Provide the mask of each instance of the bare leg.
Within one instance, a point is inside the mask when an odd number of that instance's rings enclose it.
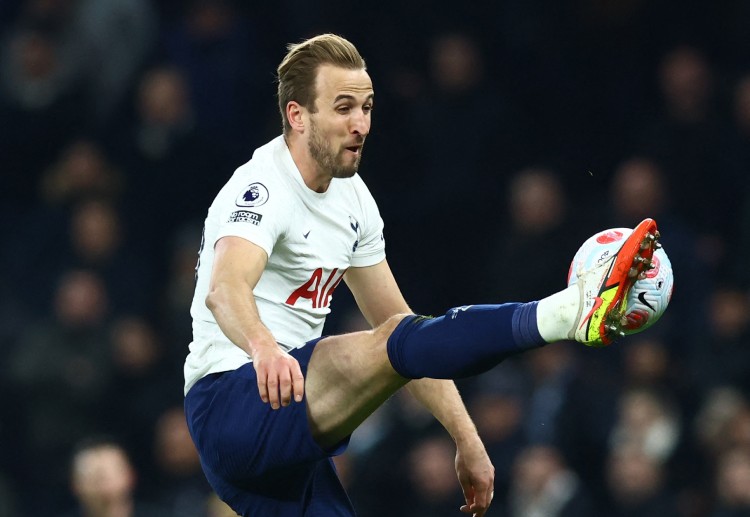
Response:
[[[405,315],[399,315],[391,318],[376,329],[325,338],[317,344],[309,363],[305,385],[308,417],[314,438],[323,448],[334,445],[353,432],[365,419],[409,380],[401,376],[392,368],[388,355],[386,345],[389,336]]]

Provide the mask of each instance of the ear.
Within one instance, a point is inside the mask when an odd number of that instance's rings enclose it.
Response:
[[[301,133],[304,132],[305,126],[304,113],[306,112],[305,108],[295,101],[289,101],[286,107],[286,113],[287,119],[293,131]]]

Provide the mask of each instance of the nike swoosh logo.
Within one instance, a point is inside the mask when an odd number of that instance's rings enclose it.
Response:
[[[583,327],[590,319],[598,308],[602,305],[603,301],[604,300],[600,297],[598,296],[594,298],[594,304],[591,310],[583,320],[579,328],[583,328]]]
[[[308,232],[303,234],[304,238],[307,239],[311,231],[310,229]]]
[[[656,311],[655,307],[654,307],[647,301],[645,297],[646,293],[645,291],[638,293],[638,300],[643,304],[651,309],[651,310]]]
[[[463,312],[468,310],[468,309],[472,307],[472,305],[466,305],[468,306],[463,306],[452,309],[452,314],[451,319],[456,319],[456,316],[457,318],[459,312]]]

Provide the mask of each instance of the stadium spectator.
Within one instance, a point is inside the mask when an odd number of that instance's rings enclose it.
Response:
[[[494,220],[492,233],[494,237],[489,246],[492,251],[485,263],[484,274],[480,276],[484,287],[482,296],[497,299],[521,300],[534,299],[549,291],[565,286],[569,263],[579,245],[587,236],[583,234],[571,239],[571,233],[575,233],[575,217],[570,208],[570,197],[558,172],[547,168],[529,167],[516,172],[508,180],[503,211],[499,210]],[[545,247],[545,253],[538,253],[541,247]]]
[[[157,33],[154,2],[147,0],[78,0],[74,2],[63,2],[74,6],[68,29],[70,34],[81,40],[85,50],[84,56],[92,111],[92,127],[101,128],[106,126],[110,117],[114,115],[129,92],[135,79],[143,66],[153,54]]]
[[[198,131],[208,140],[209,145],[219,150],[220,163],[215,163],[211,171],[232,170],[247,160],[246,151],[255,147],[269,134],[275,134],[277,124],[272,122],[274,113],[264,101],[273,91],[273,77],[265,73],[268,68],[268,57],[263,53],[257,40],[260,36],[259,29],[250,18],[239,16],[234,2],[227,0],[190,0],[180,17],[162,30],[158,57],[174,65],[185,75]],[[248,124],[248,120],[256,120],[255,124]]]
[[[181,402],[179,390],[173,388],[182,374],[167,354],[162,336],[151,321],[141,316],[123,315],[114,319],[111,326],[110,354],[113,367],[108,407],[106,412],[107,432],[118,437],[121,443],[131,452],[130,456],[141,477],[149,482],[144,487],[151,486],[155,463],[153,455],[154,439],[158,420],[166,410]]]
[[[717,459],[716,472],[717,470],[716,483],[717,504],[709,517],[742,517],[750,514],[750,451],[746,448],[732,448],[721,454]]]
[[[514,474],[510,492],[508,498],[506,516],[511,517],[593,517],[599,514],[592,499],[585,486],[574,471],[567,466],[560,451],[550,445],[533,445],[522,450],[516,459],[513,470]]]
[[[750,360],[750,351],[747,346],[750,335],[750,298],[748,292],[733,286],[718,286],[708,297],[707,323],[708,335],[700,342],[695,344],[691,353],[690,374],[692,379],[706,392],[725,385],[733,386],[747,393],[750,387],[746,366]]]
[[[145,253],[148,248],[142,243],[134,239],[137,229],[129,230],[117,205],[108,199],[86,199],[73,207],[70,219],[68,244],[59,260],[64,264],[91,269],[100,274],[112,296],[112,309],[116,314],[129,313],[151,315],[155,311],[156,301],[150,293],[154,292],[156,283],[154,262],[148,259]],[[137,285],[131,280],[138,277]]]
[[[455,516],[458,508],[462,504],[463,496],[455,480],[456,473],[455,468],[454,446],[449,437],[442,435],[425,437],[414,444],[405,461],[411,496],[405,500],[403,506],[392,514],[413,517],[446,517]]]
[[[524,427],[527,416],[528,394],[529,386],[528,373],[521,361],[513,361],[509,360],[495,368],[470,385],[469,390],[462,389],[479,434],[483,439],[489,455],[496,469],[495,484],[495,496],[498,502],[504,500],[507,496],[513,476],[513,465],[518,454],[528,442]]]
[[[163,517],[167,515],[162,508],[142,502],[135,494],[137,479],[137,473],[130,461],[126,451],[116,442],[108,438],[89,438],[81,441],[74,450],[70,470],[70,487],[78,504],[76,509],[64,514],[64,517]]]
[[[46,205],[52,208],[69,208],[82,200],[92,197],[101,197],[113,200],[119,199],[125,187],[125,179],[121,170],[115,166],[99,143],[93,138],[82,136],[69,143],[54,163],[46,169],[39,183],[39,199]]]
[[[744,447],[747,443],[736,442],[737,435],[729,431],[735,426],[734,422],[744,420],[743,415],[750,413],[747,397],[733,386],[721,386],[705,390],[692,422],[693,438],[700,455],[700,465],[704,467],[695,470],[703,475],[699,479],[704,487],[709,484],[711,467],[715,462],[717,458],[730,449]],[[728,439],[732,435],[732,440]]]
[[[416,226],[434,230],[412,233],[404,250],[416,258],[419,250],[448,234],[460,248],[488,240],[487,230],[496,227],[498,216],[494,201],[506,172],[516,165],[514,153],[521,147],[512,143],[512,137],[517,135],[511,108],[502,92],[487,78],[486,71],[487,65],[481,43],[469,33],[447,31],[436,35],[429,43],[429,81],[425,92],[411,103],[403,131],[410,144],[403,163],[409,168],[411,178],[398,178],[420,194],[394,208],[401,217],[413,218]],[[463,271],[485,261],[490,246],[474,246],[475,253],[470,264],[459,254],[450,262],[420,261],[413,274],[401,275],[406,283],[405,292],[415,292],[415,304],[435,313],[445,311],[455,299],[478,299],[483,289],[482,281],[473,275],[462,275]],[[460,282],[442,282],[439,289],[425,287],[424,278],[464,276]],[[482,119],[494,121],[479,131],[465,131]],[[455,171],[462,171],[459,180]],[[491,103],[484,102],[488,98],[494,99]]]
[[[623,354],[623,382],[625,387],[640,388],[659,390],[670,390],[680,385],[680,372],[673,371],[671,367],[673,363],[668,350],[663,342],[653,336],[635,336]]]
[[[606,437],[613,424],[614,395],[632,387],[667,393],[683,421],[693,424],[662,473],[681,500],[664,499],[684,517],[714,517],[747,511],[721,494],[727,478],[740,479],[741,468],[719,466],[747,443],[746,320],[750,254],[749,109],[747,1],[699,2],[675,8],[667,2],[564,2],[512,0],[427,8],[419,2],[388,1],[371,6],[325,2],[244,3],[233,0],[5,0],[0,3],[0,223],[0,355],[0,469],[7,491],[0,490],[0,515],[54,515],[70,497],[62,480],[71,439],[89,431],[116,432],[143,481],[160,476],[152,451],[157,419],[169,405],[191,328],[187,311],[205,207],[227,175],[262,141],[276,133],[279,121],[268,101],[275,78],[266,71],[284,43],[331,30],[361,42],[377,84],[377,124],[362,171],[383,209],[392,265],[412,305],[441,312],[452,291],[474,291],[491,302],[522,283],[561,285],[571,253],[586,235],[606,227],[630,226],[644,216],[656,217],[676,275],[675,297],[660,324],[616,349],[576,351],[570,392],[543,388],[535,397],[539,406],[547,393],[568,398],[558,410],[556,448],[598,501],[606,498]],[[407,494],[407,469],[394,469],[410,445],[432,431],[423,412],[396,396],[354,435],[350,447],[350,493],[362,517],[393,515]],[[529,358],[480,382],[460,384],[496,466],[496,496],[525,440],[518,428],[546,432],[526,410],[532,371],[551,358]],[[541,166],[551,171],[564,189],[567,207],[540,237],[569,248],[557,259],[537,253],[533,236],[513,234],[510,218],[517,214],[503,194],[515,185],[508,173]],[[108,293],[100,330],[71,330],[49,314],[60,277],[85,266],[85,274]],[[347,328],[350,300],[340,286],[330,329]],[[60,439],[38,422],[40,415],[60,423]],[[82,366],[69,367],[62,351],[83,354]],[[578,215],[596,211],[598,226],[580,225]],[[34,444],[40,439],[56,441],[52,455]],[[431,265],[450,262],[450,274]],[[449,261],[428,259],[451,252]],[[106,409],[94,411],[104,396]]]
[[[205,502],[212,491],[202,472],[199,457],[189,433],[182,404],[178,402],[178,405],[174,405],[163,411],[156,422],[153,446],[155,473],[150,478],[149,493],[153,494],[153,499],[166,509],[164,515],[176,517],[205,517]]]
[[[665,471],[661,462],[656,458],[650,455],[637,444],[621,444],[615,446],[608,455],[607,470],[608,497],[605,503],[606,515],[613,517],[679,517],[680,508],[674,495],[669,487]]]
[[[353,434],[351,444],[345,455],[344,468],[346,487],[353,503],[362,507],[356,512],[363,517],[376,517],[409,511],[406,507],[394,503],[409,500],[413,492],[410,476],[412,471],[408,458],[413,446],[427,437],[435,437],[435,423],[430,414],[408,394],[397,393],[360,426]],[[382,493],[392,494],[387,498],[383,498]],[[372,490],[377,486],[378,490]]]
[[[658,69],[658,79],[662,102],[661,108],[652,121],[645,123],[636,150],[653,158],[664,170],[671,188],[674,210],[684,220],[688,221],[702,239],[701,245],[709,249],[713,246],[721,246],[721,239],[732,238],[724,231],[728,228],[719,222],[722,218],[712,207],[719,205],[724,207],[723,211],[737,217],[737,212],[731,179],[722,160],[720,138],[726,134],[726,121],[721,117],[716,105],[716,73],[704,52],[693,46],[682,45],[672,49],[665,53]],[[710,176],[709,186],[706,181]]]
[[[101,278],[89,270],[68,270],[59,278],[50,315],[34,321],[20,338],[12,354],[8,358],[7,374],[11,384],[22,398],[22,413],[16,417],[24,420],[26,432],[17,445],[23,447],[28,463],[22,475],[21,488],[25,501],[40,514],[49,514],[50,508],[46,504],[58,504],[65,494],[65,481],[67,477],[66,459],[73,444],[89,435],[102,432],[105,424],[101,417],[108,402],[107,395],[112,371],[109,353],[108,318],[109,295]],[[44,491],[44,497],[35,496],[40,490]]]
[[[34,25],[22,25],[12,30],[0,46],[0,118],[3,122],[0,126],[0,153],[4,158],[3,187],[0,191],[0,201],[17,209],[24,208],[36,199],[35,191],[42,172],[70,140],[72,135],[85,128],[87,121],[87,109],[85,101],[84,82],[69,70],[64,58],[64,48],[50,30]]]
[[[735,200],[739,205],[739,216],[736,220],[732,217],[726,217],[724,223],[730,225],[730,232],[737,237],[727,241],[726,259],[724,263],[727,269],[724,279],[729,282],[736,281],[743,289],[750,289],[750,273],[746,266],[750,261],[750,186],[746,180],[747,172],[750,168],[750,73],[746,72],[734,85],[733,96],[731,100],[732,112],[732,132],[725,140],[725,152],[729,157],[727,165],[733,172],[734,185],[738,187],[738,195]]]
[[[610,435],[610,445],[612,449],[623,449],[629,445],[662,465],[671,459],[680,442],[682,431],[679,418],[671,404],[665,400],[664,394],[641,388],[632,388],[622,394],[619,401],[618,416]]]
[[[152,249],[161,271],[166,276],[169,239],[164,238],[165,234],[171,235],[187,224],[201,225],[206,214],[202,207],[214,197],[225,178],[222,174],[207,174],[203,172],[219,167],[223,159],[216,147],[199,131],[189,85],[183,73],[171,64],[154,65],[139,78],[134,97],[125,114],[114,121],[106,135],[107,147],[128,176],[128,187],[124,197],[123,215],[130,226],[138,229],[139,241]]]
[[[558,448],[565,456],[565,461],[592,490],[600,489],[604,466],[603,458],[608,448],[608,434],[614,419],[613,410],[618,379],[612,377],[613,370],[606,366],[606,354],[598,354],[595,358],[587,356],[572,343],[559,343],[554,346],[536,350],[522,358],[530,374],[531,384],[523,426],[529,445],[548,445]],[[602,375],[602,371],[609,371],[609,377]]]
[[[112,217],[100,219],[90,210],[86,221],[94,223],[76,227],[71,218],[79,204],[94,197],[104,200],[117,200],[124,187],[124,179],[117,167],[110,162],[97,142],[91,138],[76,136],[45,169],[38,181],[38,198],[36,203],[30,204],[15,212],[13,217],[24,221],[20,227],[18,222],[9,223],[8,228],[12,244],[7,250],[8,266],[21,273],[8,279],[9,284],[24,308],[37,317],[42,306],[38,302],[39,298],[50,298],[56,277],[67,267],[88,267],[84,260],[72,264],[69,259],[70,249],[77,246],[72,241],[82,240],[100,253],[107,249],[107,244],[120,242],[116,231],[111,235],[97,232],[74,236],[70,230],[86,231],[106,227]],[[37,237],[44,234],[43,240]]]

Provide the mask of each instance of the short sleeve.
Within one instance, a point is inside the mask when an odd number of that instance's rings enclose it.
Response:
[[[275,178],[255,173],[239,174],[229,182],[223,193],[225,197],[219,207],[218,219],[219,225],[216,239],[227,236],[239,236],[261,247],[270,256],[276,242],[284,233],[288,216],[285,212],[285,201],[286,193]]]
[[[363,220],[364,224],[358,245],[352,256],[351,265],[355,267],[364,267],[374,265],[385,260],[384,222],[381,217],[376,203],[369,191],[361,180],[360,180],[357,186],[358,193],[363,211]]]

